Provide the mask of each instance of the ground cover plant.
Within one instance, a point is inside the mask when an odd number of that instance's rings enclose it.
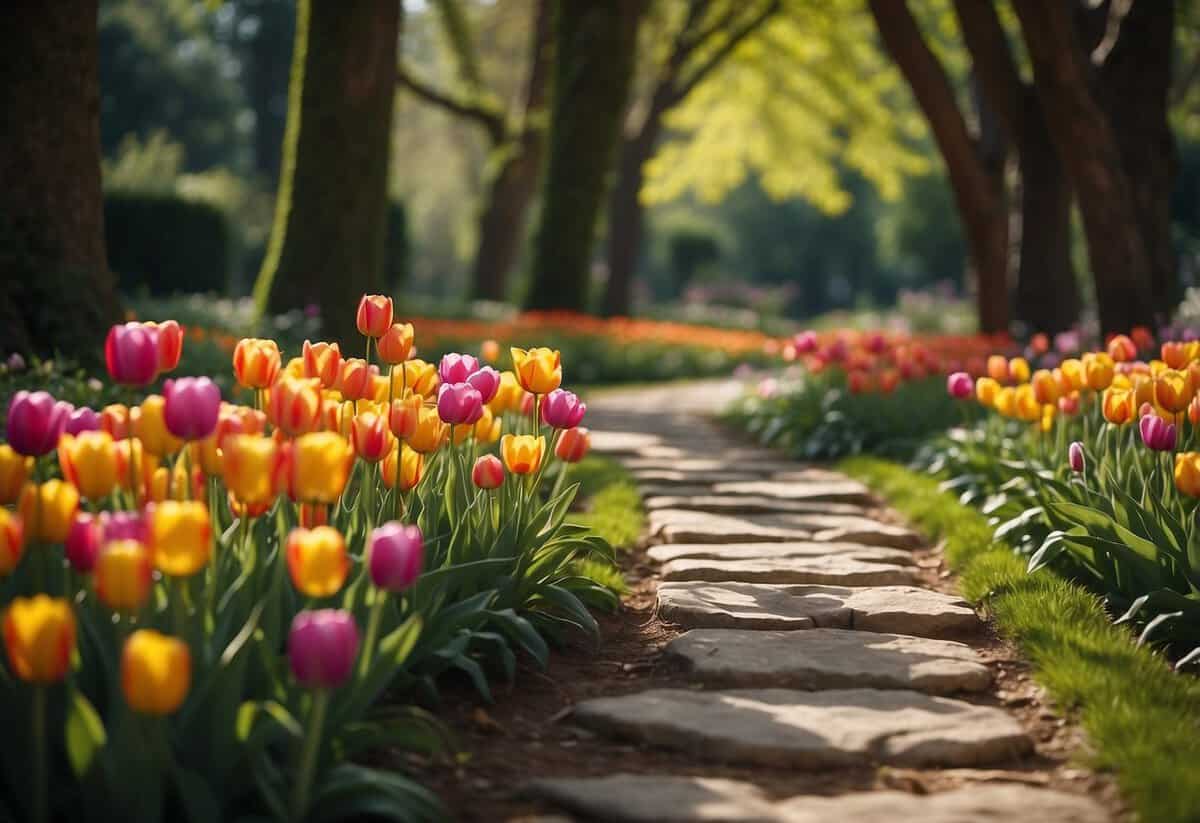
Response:
[[[562,387],[561,353],[547,348],[511,351],[514,370],[500,373],[469,355],[449,354],[436,364],[413,358],[414,327],[394,321],[391,299],[367,295],[357,311],[365,357],[351,357],[335,344],[303,342],[286,361],[274,339],[242,338],[231,353],[239,403],[225,402],[217,384],[205,376],[167,378],[160,394],[145,391],[177,368],[188,344],[180,324],[132,322],[113,327],[104,348],[109,380],[96,393],[121,398],[98,409],[73,405],[42,391],[18,391],[9,403],[0,455],[0,586],[6,653],[0,667],[1,712],[15,742],[0,758],[0,812],[11,818],[234,819],[333,820],[373,814],[408,819],[439,819],[438,800],[401,774],[365,767],[360,755],[382,746],[435,751],[446,734],[417,704],[436,700],[439,680],[450,671],[465,676],[486,699],[492,678],[514,676],[519,653],[544,664],[551,646],[572,632],[596,632],[590,608],[612,608],[621,584],[611,545],[572,513],[579,485],[568,472],[589,452],[584,403]]]

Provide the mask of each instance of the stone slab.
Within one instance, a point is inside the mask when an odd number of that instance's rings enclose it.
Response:
[[[776,805],[777,820],[781,823],[828,823],[832,821],[853,821],[857,823],[1008,823],[1025,820],[1041,823],[1102,823],[1111,819],[1103,807],[1092,799],[1063,792],[1018,785],[971,785],[945,792],[926,795],[916,795],[895,791],[859,792],[833,797],[798,796]]]
[[[846,542],[914,550],[925,544],[923,538],[911,529],[879,521],[862,515],[822,514],[786,514],[769,514],[755,517],[755,522],[765,526],[780,528],[796,528],[810,532],[815,540],[825,542]]]
[[[596,429],[591,432],[591,451],[600,454],[634,454],[643,449],[660,444],[661,438],[656,435],[647,434],[639,432]]]
[[[828,556],[842,556],[869,562],[880,562],[898,565],[915,565],[914,555],[907,550],[850,543],[821,543],[810,541],[801,542],[720,544],[662,544],[651,547],[647,553],[651,560],[661,563],[683,558],[733,560],[756,559],[802,558]]]
[[[682,471],[677,469],[659,468],[630,469],[630,475],[640,483],[677,484],[691,485],[709,483],[738,482],[752,482],[759,478],[757,473],[746,471],[730,471],[728,465],[724,471]]]
[[[823,481],[790,482],[773,480],[735,480],[731,478],[718,478],[712,490],[716,494],[738,494],[797,500],[822,500],[826,501],[865,504],[873,501],[869,491],[863,484],[847,479],[830,479]]]
[[[709,493],[710,487],[696,486],[683,491],[678,488],[665,487],[666,494],[647,497],[642,501],[647,512],[662,509],[682,509],[725,514],[773,514],[784,513],[826,515],[836,514],[845,515],[860,515],[863,511],[862,507],[855,504],[791,500],[748,495],[714,495]]]
[[[652,458],[639,456],[623,460],[623,464],[631,471],[646,470],[670,470],[688,473],[699,473],[707,475],[721,475],[730,471],[750,473],[757,475],[772,475],[794,468],[794,464],[776,459],[732,462],[729,460],[711,457]]]
[[[658,611],[662,619],[689,628],[726,628],[780,630],[797,630],[826,627],[940,638],[969,636],[979,630],[981,623],[969,604],[957,597],[916,587],[896,586],[858,588],[810,585],[783,586],[750,583],[663,582],[658,588]]]
[[[670,561],[663,565],[660,571],[663,581],[746,582],[780,584],[822,584],[844,586],[886,586],[911,584],[917,580],[917,570],[910,566],[901,566],[889,563],[867,562],[850,556],[834,554],[814,557],[758,558],[735,560],[683,558]]]
[[[705,684],[736,687],[776,687],[814,690],[865,687],[880,689],[908,689],[933,694],[983,691],[993,682],[990,670],[980,662],[973,648],[961,643],[902,635],[818,628],[803,632],[718,629],[697,629],[683,633],[667,646],[666,655],[685,664],[692,675]]]
[[[668,543],[719,543],[778,542],[804,540],[810,535],[808,531],[797,528],[762,525],[748,518],[677,509],[666,509],[648,513],[648,529],[650,536]]]
[[[586,727],[647,744],[681,750],[706,759],[745,765],[768,765],[813,770],[875,764],[920,767],[981,765],[1005,761],[1032,750],[1032,742],[1018,722],[1002,710],[912,691],[855,689],[808,692],[788,689],[743,689],[720,691],[657,689],[628,695],[587,700],[575,706],[574,719]]]
[[[748,782],[710,777],[666,777],[617,773],[601,777],[576,779],[564,778],[535,780],[525,787],[523,794],[544,800],[577,814],[596,820],[629,823],[722,823],[743,820],[748,823],[772,823],[778,819],[776,808],[762,790]]]

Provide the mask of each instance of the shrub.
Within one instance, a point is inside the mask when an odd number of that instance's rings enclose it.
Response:
[[[118,192],[111,192],[105,195],[105,230],[110,268],[118,274],[118,285],[123,292],[145,291],[153,295],[168,295],[176,293],[221,292],[226,289],[231,260],[230,230],[224,214],[215,206],[171,195]]]

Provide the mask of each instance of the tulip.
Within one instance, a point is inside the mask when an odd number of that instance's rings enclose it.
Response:
[[[5,577],[12,573],[19,563],[23,553],[24,545],[24,530],[21,518],[6,508],[0,508],[0,577]]]
[[[233,368],[238,384],[245,388],[258,389],[267,388],[276,381],[281,365],[281,356],[276,342],[270,339],[244,338],[238,342],[233,355]]]
[[[437,367],[433,364],[417,359],[412,359],[405,362],[402,369],[398,371],[393,370],[392,381],[395,396],[403,396],[408,393],[412,393],[431,398],[435,394],[440,383]]]
[[[158,370],[160,374],[170,372],[177,367],[181,357],[183,342],[183,331],[176,320],[168,320],[161,323],[146,322],[146,326],[156,330],[158,345]]]
[[[797,353],[804,354],[811,354],[817,350],[819,342],[816,332],[810,330],[806,330],[795,335],[792,341],[793,346]]]
[[[1040,430],[1044,433],[1048,433],[1052,430],[1054,421],[1058,411],[1056,406],[1052,405],[1041,406],[1040,425]]]
[[[1178,370],[1185,369],[1197,356],[1200,351],[1200,345],[1196,341],[1186,342],[1172,342],[1164,342],[1161,347],[1161,353],[1162,359],[1169,368]]]
[[[1034,397],[1038,403],[1045,405],[1056,405],[1061,393],[1061,387],[1051,371],[1045,369],[1041,369],[1033,373],[1031,380],[1031,384]]]
[[[286,463],[288,491],[294,501],[300,502],[332,504],[338,500],[347,482],[354,455],[351,445],[338,434],[331,432],[314,432],[297,437],[290,446]]]
[[[466,382],[479,391],[483,404],[488,404],[495,396],[500,386],[501,374],[489,366],[484,366],[467,377]]]
[[[113,441],[117,457],[117,474],[121,487],[136,494],[140,494],[145,487],[149,485],[155,471],[159,464],[159,459],[154,455],[147,453],[139,439],[126,439]],[[132,468],[130,458],[131,448],[133,457]],[[135,489],[133,483],[138,484]]]
[[[441,419],[436,409],[425,407],[421,407],[418,412],[416,429],[408,439],[408,444],[413,450],[425,454],[435,452],[445,443],[449,433],[447,426]]]
[[[976,398],[980,404],[986,407],[990,407],[994,405],[997,395],[1001,388],[1000,384],[995,379],[988,377],[981,377],[976,380],[975,387]]]
[[[418,424],[419,414],[423,402],[420,395],[411,394],[401,399],[395,399],[392,403],[389,418],[389,426],[394,436],[403,439],[411,437],[415,432]]]
[[[405,525],[398,522],[390,522],[373,530],[369,539],[368,569],[373,583],[381,589],[393,592],[403,591],[412,585],[420,575],[423,565],[423,538],[420,528],[415,525]]]
[[[279,377],[286,377],[299,380],[306,379],[311,379],[305,372],[305,362],[303,356],[291,358],[283,367],[280,373]]]
[[[1104,392],[1102,403],[1102,414],[1107,421],[1116,425],[1123,425],[1132,421],[1136,413],[1135,398],[1133,391],[1128,389],[1111,388]]]
[[[342,361],[341,369],[335,389],[340,392],[344,400],[354,401],[370,397],[371,391],[372,375],[365,360],[358,358],[347,358]]]
[[[218,423],[221,404],[220,390],[216,383],[206,377],[185,377],[173,380],[167,380],[164,384],[164,419],[166,427],[172,435],[186,441],[203,440],[214,432]]]
[[[154,381],[159,371],[160,354],[157,330],[142,323],[131,322],[112,326],[105,341],[105,358],[108,372],[115,382],[129,386],[144,386]]]
[[[246,504],[236,499],[231,493],[227,493],[227,500],[230,510],[234,517],[239,519],[246,518],[252,519],[261,516],[267,512],[270,507],[270,503],[252,504]]]
[[[358,653],[359,635],[352,616],[346,611],[331,609],[299,612],[292,621],[288,641],[289,663],[293,676],[300,685],[307,688],[328,689],[339,687],[349,679]]]
[[[154,566],[165,575],[175,577],[188,577],[202,570],[208,563],[212,547],[212,534],[210,517],[206,504],[195,501],[167,501],[154,504],[147,508],[147,518],[149,525],[149,547],[152,552]]]
[[[987,361],[987,374],[990,378],[999,383],[1004,383],[1008,381],[1009,377],[1009,367],[1008,360],[1002,355],[997,354],[989,357]]]
[[[556,429],[570,429],[578,426],[586,413],[587,407],[574,393],[559,388],[552,391],[543,398],[541,406],[541,415],[543,422]]]
[[[1080,397],[1078,392],[1073,391],[1059,397],[1058,404],[1059,411],[1063,414],[1068,416],[1078,414],[1080,407]]]
[[[320,392],[320,380],[314,378],[301,380],[285,377],[273,384],[269,392],[268,413],[270,421],[289,437],[295,437],[316,430],[321,422],[322,398]]]
[[[1137,347],[1129,337],[1125,335],[1117,335],[1108,341],[1107,349],[1107,353],[1112,360],[1118,363],[1128,362],[1137,359],[1138,350]]]
[[[150,555],[145,545],[135,540],[118,540],[104,545],[97,558],[94,572],[97,597],[109,608],[115,611],[135,613],[146,603],[150,593],[152,582],[152,567]]]
[[[492,411],[498,416],[505,412],[519,409],[525,393],[518,382],[515,374],[510,371],[500,373],[500,381],[496,392],[489,405]]]
[[[1194,426],[1200,426],[1200,394],[1194,396],[1192,402],[1188,405],[1187,415],[1189,422]],[[4,461],[0,460],[0,467]],[[2,469],[0,469],[0,474],[2,474]],[[4,502],[1,498],[0,503]]]
[[[472,471],[472,483],[480,489],[489,490],[497,488],[503,484],[505,477],[503,464],[495,455],[487,454],[479,457],[474,464]]]
[[[71,412],[67,419],[63,432],[67,434],[77,435],[87,431],[96,431],[101,429],[101,420],[99,414],[91,408],[85,407],[78,407]]]
[[[847,388],[850,394],[855,395],[867,394],[873,390],[873,380],[872,376],[869,372],[859,369],[853,369],[847,373]]]
[[[28,484],[23,489],[18,502],[18,509],[25,527],[27,539],[51,543],[63,543],[68,536],[79,502],[79,494],[73,485],[59,480],[49,480],[40,485]]]
[[[9,445],[20,454],[33,457],[41,457],[54,449],[72,411],[71,405],[63,401],[57,401],[46,391],[29,392],[24,390],[16,392],[10,401],[6,425],[6,435]]]
[[[129,436],[131,423],[130,418],[131,414],[129,407],[122,404],[109,404],[100,411],[100,429],[107,432],[117,441],[125,439]]]
[[[356,320],[358,331],[366,337],[379,338],[386,334],[393,321],[393,302],[391,298],[381,295],[363,295],[358,306]]]
[[[357,456],[370,463],[377,463],[383,460],[392,449],[395,441],[385,417],[372,411],[364,411],[353,418],[351,426],[351,439]]]
[[[336,383],[339,376],[342,357],[338,343],[319,342],[314,344],[305,339],[302,350],[303,376],[310,379],[317,379],[324,388],[332,388]]]
[[[125,642],[122,652],[120,666],[122,692],[129,707],[140,714],[159,716],[172,714],[181,707],[190,689],[192,669],[190,649],[185,642],[150,629],[139,629],[131,634]]]
[[[401,492],[407,492],[419,484],[423,476],[424,456],[403,444],[399,444],[399,448],[393,447],[384,460],[381,469],[384,484],[389,489],[395,487],[397,478],[396,473],[400,472],[399,483]]]
[[[1096,391],[1102,391],[1108,388],[1112,383],[1115,370],[1113,360],[1105,353],[1088,353],[1083,360],[1083,371],[1085,380],[1088,387]]]
[[[1017,417],[1016,390],[1010,386],[1006,386],[999,389],[996,393],[994,399],[994,407],[996,411],[1004,417],[1013,418]]]
[[[1008,375],[1010,380],[1014,383],[1024,383],[1029,381],[1031,369],[1027,360],[1021,357],[1014,357],[1008,363]]]
[[[20,454],[8,444],[0,444],[0,505],[8,505],[16,502],[34,466],[34,458]]]
[[[81,495],[91,501],[99,501],[113,492],[118,482],[118,466],[117,449],[110,434],[102,431],[88,431],[75,436],[64,434],[58,443],[58,459],[64,478],[78,489]]]
[[[32,597],[15,597],[5,613],[3,624],[4,640],[11,671],[21,680],[42,685],[54,684],[64,679],[68,671],[76,637],[76,620],[70,604],[67,600],[39,594]]]
[[[474,424],[482,416],[482,397],[479,391],[466,382],[443,382],[439,388],[437,406],[439,416],[444,421],[453,425],[464,424]]]
[[[65,542],[65,552],[67,559],[74,570],[82,574],[90,573],[94,568],[99,551],[104,540],[105,529],[99,516],[86,513],[77,513]]]
[[[974,384],[969,374],[960,371],[952,374],[947,378],[947,392],[953,398],[961,400],[971,397],[974,392]]]
[[[511,352],[516,378],[523,389],[535,394],[546,394],[560,386],[562,378],[561,355],[559,351],[543,347],[526,350],[514,347]]]
[[[149,531],[144,512],[112,512],[99,515],[103,531],[102,538],[102,544],[123,540],[131,540],[141,543],[146,543],[149,537]]]
[[[1082,362],[1077,359],[1071,358],[1063,361],[1059,367],[1066,382],[1075,390],[1079,390],[1087,386]]]
[[[1200,452],[1182,452],[1175,455],[1174,481],[1178,492],[1191,497],[1200,497]]]
[[[1068,448],[1068,462],[1071,470],[1077,473],[1084,473],[1086,464],[1084,445],[1078,441],[1073,441]]]
[[[506,434],[501,439],[500,450],[504,462],[509,471],[515,474],[528,474],[537,471],[541,464],[545,448],[545,437],[539,436]]]
[[[393,323],[383,335],[377,340],[377,348],[381,361],[390,365],[395,365],[405,362],[410,356],[413,348],[414,332],[412,324],[406,323]]]
[[[590,430],[585,427],[575,427],[563,432],[555,449],[555,454],[563,461],[569,463],[576,463],[581,461],[588,453],[590,449]]]
[[[278,442],[273,438],[247,434],[231,434],[224,438],[222,445],[222,477],[230,495],[243,505],[266,506],[276,499],[281,485],[282,457]]]
[[[1165,451],[1174,450],[1176,443],[1176,429],[1175,425],[1168,423],[1156,415],[1148,415],[1142,417],[1139,422],[1140,435],[1144,444],[1153,451]]]
[[[465,383],[470,375],[480,370],[479,362],[474,356],[456,353],[451,353],[443,356],[438,367],[438,374],[442,383]]]
[[[329,512],[329,506],[319,503],[314,504],[306,503],[300,503],[297,507],[299,525],[304,528],[309,529],[328,524]]]
[[[482,342],[480,346],[480,356],[485,362],[493,364],[497,362],[501,354],[501,347],[498,341],[493,339],[489,339]]]
[[[133,413],[133,433],[141,442],[147,453],[160,457],[174,453],[182,449],[183,441],[177,437],[166,427],[166,401],[162,395],[149,395]]]
[[[487,444],[495,442],[499,439],[501,427],[501,421],[494,416],[489,408],[483,406],[480,418],[473,424],[465,424],[453,426],[451,430],[451,440],[457,446],[465,441],[473,435],[478,443]]]
[[[1174,414],[1182,413],[1186,410],[1196,392],[1188,372],[1168,369],[1161,372],[1154,381],[1154,396],[1156,404],[1165,410]]]
[[[1026,383],[1015,387],[1016,416],[1021,420],[1027,422],[1038,422],[1042,417],[1043,412],[1042,405],[1037,400],[1032,385]]]

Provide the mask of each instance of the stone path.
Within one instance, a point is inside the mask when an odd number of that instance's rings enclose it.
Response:
[[[913,769],[957,775],[1018,765],[1036,746],[1025,725],[996,699],[993,672],[971,643],[983,635],[982,623],[965,600],[930,588],[917,555],[922,539],[905,527],[879,520],[866,487],[826,469],[806,467],[736,440],[703,419],[729,402],[739,386],[722,381],[604,396],[589,404],[594,450],[621,459],[639,482],[649,514],[649,559],[658,564],[658,617],[685,630],[666,645],[661,661],[684,672],[686,688],[656,687],[584,700],[574,707],[572,722],[591,733],[678,753],[684,764],[675,774],[612,774],[532,780],[524,791],[559,811],[604,821],[900,821],[947,823],[1033,819],[1050,823],[1109,821],[1108,810],[1084,796],[1023,783],[951,782],[935,793],[836,789],[830,794],[789,794],[748,781],[692,774],[710,764],[808,774],[880,768]]]

